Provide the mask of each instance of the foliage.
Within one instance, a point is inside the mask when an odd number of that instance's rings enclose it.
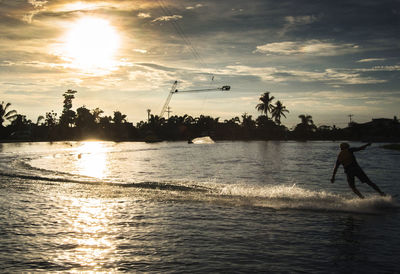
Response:
[[[17,112],[14,110],[8,110],[8,109],[11,105],[11,103],[6,103],[6,104],[2,101],[0,105],[0,127],[3,127],[3,122],[4,124],[5,120],[11,121],[15,119],[17,116]]]
[[[256,104],[256,109],[266,116],[268,119],[268,113],[272,111],[273,107],[272,103],[271,103],[275,98],[274,96],[270,96],[270,92],[266,92],[258,99],[262,102],[257,105]]]
[[[18,129],[26,128],[28,126],[32,124],[31,120],[27,120],[25,115],[17,114],[15,118],[11,123],[11,126]]]
[[[272,117],[279,126],[281,123],[281,118],[282,116],[286,118],[285,112],[289,112],[283,104],[278,100],[273,107],[271,113]]]
[[[69,89],[68,91],[63,94],[64,99],[63,104],[63,110],[60,119],[60,125],[65,127],[69,127],[74,123],[75,115],[76,115],[74,111],[72,109],[71,111],[72,105],[72,101],[75,97],[74,94],[78,92],[77,91]]]
[[[58,122],[57,117],[57,113],[56,113],[52,110],[51,112],[47,112],[45,116],[45,124],[46,126],[51,128],[52,127],[56,126],[56,125]]]
[[[123,114],[119,111],[114,111],[114,115],[112,119],[112,121],[116,124],[120,124],[126,122],[126,117],[128,116]]]
[[[15,110],[7,111],[11,104],[2,102],[0,106],[1,122],[8,120],[12,122],[6,127],[0,126],[0,135],[1,139],[18,140],[39,140],[43,141],[64,140],[81,140],[91,138],[119,141],[127,140],[146,141],[152,142],[166,140],[189,140],[196,137],[208,135],[217,140],[285,140],[289,139],[300,140],[359,140],[367,136],[393,140],[398,142],[400,138],[400,125],[396,116],[393,120],[387,119],[375,119],[371,123],[361,124],[354,123],[347,128],[343,129],[324,125],[316,127],[311,115],[305,114],[299,115],[300,123],[291,131],[281,124],[281,118],[286,116],[289,111],[279,100],[272,104],[273,97],[268,91],[260,97],[261,103],[255,107],[263,114],[254,119],[246,113],[221,122],[219,117],[215,118],[207,115],[202,115],[195,117],[186,114],[182,116],[174,115],[167,119],[154,115],[149,115],[147,121],[140,121],[135,126],[127,121],[127,115],[115,110],[112,117],[104,115],[104,111],[97,107],[91,110],[85,106],[79,107],[76,111],[72,110],[72,101],[75,97],[76,91],[69,90],[63,94],[63,111],[59,120],[55,111],[46,112],[45,117],[39,116],[35,124],[23,115],[17,114]],[[272,120],[267,116],[270,112]]]
[[[303,114],[298,116],[301,120],[301,122],[295,126],[294,135],[296,138],[303,139],[309,139],[312,135],[313,132],[315,132],[317,128],[316,127],[312,119],[312,116],[305,114]]]

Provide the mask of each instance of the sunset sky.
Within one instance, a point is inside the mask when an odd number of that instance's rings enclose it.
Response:
[[[130,122],[136,123],[147,118],[147,109],[158,115],[175,80],[179,81],[178,90],[198,89],[230,85],[231,91],[200,92],[174,95],[170,104],[173,116],[187,114],[194,116],[204,114],[219,117],[221,121],[247,113],[256,118],[259,114],[255,109],[259,96],[268,90],[291,111],[282,123],[290,127],[299,122],[298,114],[310,114],[317,125],[334,125],[346,127],[351,113],[355,122],[365,122],[375,118],[392,118],[400,115],[400,0],[343,0],[327,1],[283,0],[206,0],[192,1],[186,0],[138,1],[132,0],[76,1],[0,0],[0,101],[10,102],[15,110],[35,122],[38,116],[53,110],[59,114],[62,109],[62,93],[69,89],[78,90],[73,105],[74,109],[83,105],[90,109],[98,107],[110,116],[116,109],[127,115]]]

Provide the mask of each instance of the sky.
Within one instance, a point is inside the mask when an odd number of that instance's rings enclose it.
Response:
[[[84,106],[90,109],[101,108],[107,116],[117,110],[127,115],[128,121],[135,123],[147,119],[147,109],[158,116],[174,81],[178,81],[179,91],[215,88],[229,84],[231,91],[175,93],[169,105],[174,116],[188,114],[196,117],[202,114],[220,118],[220,122],[246,113],[254,118],[261,114],[255,109],[261,94],[268,91],[290,111],[282,122],[289,128],[300,122],[299,114],[311,115],[316,125],[346,127],[351,115],[353,121],[363,123],[375,118],[392,118],[400,115],[400,0],[386,0],[246,0],[156,0],[152,1],[118,0],[104,1],[26,0],[0,0],[0,101],[11,102],[11,108],[35,122],[37,117],[53,110],[59,114],[62,110],[63,93],[69,89],[77,90],[72,109]]]

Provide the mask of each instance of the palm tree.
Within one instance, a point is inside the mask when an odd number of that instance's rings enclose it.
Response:
[[[274,98],[275,100],[274,96],[270,96],[270,92],[265,92],[259,99],[262,103],[257,104],[256,109],[262,113],[264,113],[267,117],[268,119],[268,112],[271,112],[273,106],[271,103]]]
[[[113,119],[112,119],[115,124],[119,124],[127,122],[126,121],[127,115],[123,114],[119,111],[114,111],[114,115]]]
[[[305,126],[314,126],[314,123],[312,119],[312,116],[311,116],[307,114],[306,115],[302,114],[297,117],[301,119],[301,124]]]
[[[279,125],[281,124],[281,116],[285,117],[286,118],[285,112],[289,112],[286,108],[286,106],[283,106],[281,102],[278,100],[273,108],[271,112],[272,118],[274,118],[275,122]]]
[[[92,112],[91,112],[94,118],[95,123],[100,123],[101,115],[102,113],[103,115],[104,111],[97,107],[98,108],[93,109]]]
[[[306,115],[303,114],[298,116],[301,120],[301,123],[297,124],[294,130],[296,136],[301,139],[307,139],[311,137],[312,137],[312,133],[316,131],[316,127],[312,119],[312,116],[306,114]]]
[[[40,115],[41,116],[38,116],[36,124],[36,126],[40,126],[39,125],[41,122],[42,124],[45,119],[44,116]]]
[[[242,127],[247,128],[254,128],[255,126],[255,122],[252,118],[252,115],[248,115],[247,113],[244,113],[241,115],[242,119]]]
[[[3,127],[3,122],[6,120],[10,121],[14,120],[17,116],[17,112],[14,110],[12,110],[8,111],[8,109],[11,105],[11,103],[8,103],[6,104],[2,101],[0,105],[0,127]]]

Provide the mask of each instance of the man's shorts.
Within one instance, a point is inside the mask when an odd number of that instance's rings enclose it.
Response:
[[[351,167],[346,169],[345,172],[346,173],[348,182],[350,186],[354,185],[355,181],[355,177],[357,177],[362,183],[366,183],[371,181],[370,180],[361,168],[362,167],[357,166],[353,166]]]

